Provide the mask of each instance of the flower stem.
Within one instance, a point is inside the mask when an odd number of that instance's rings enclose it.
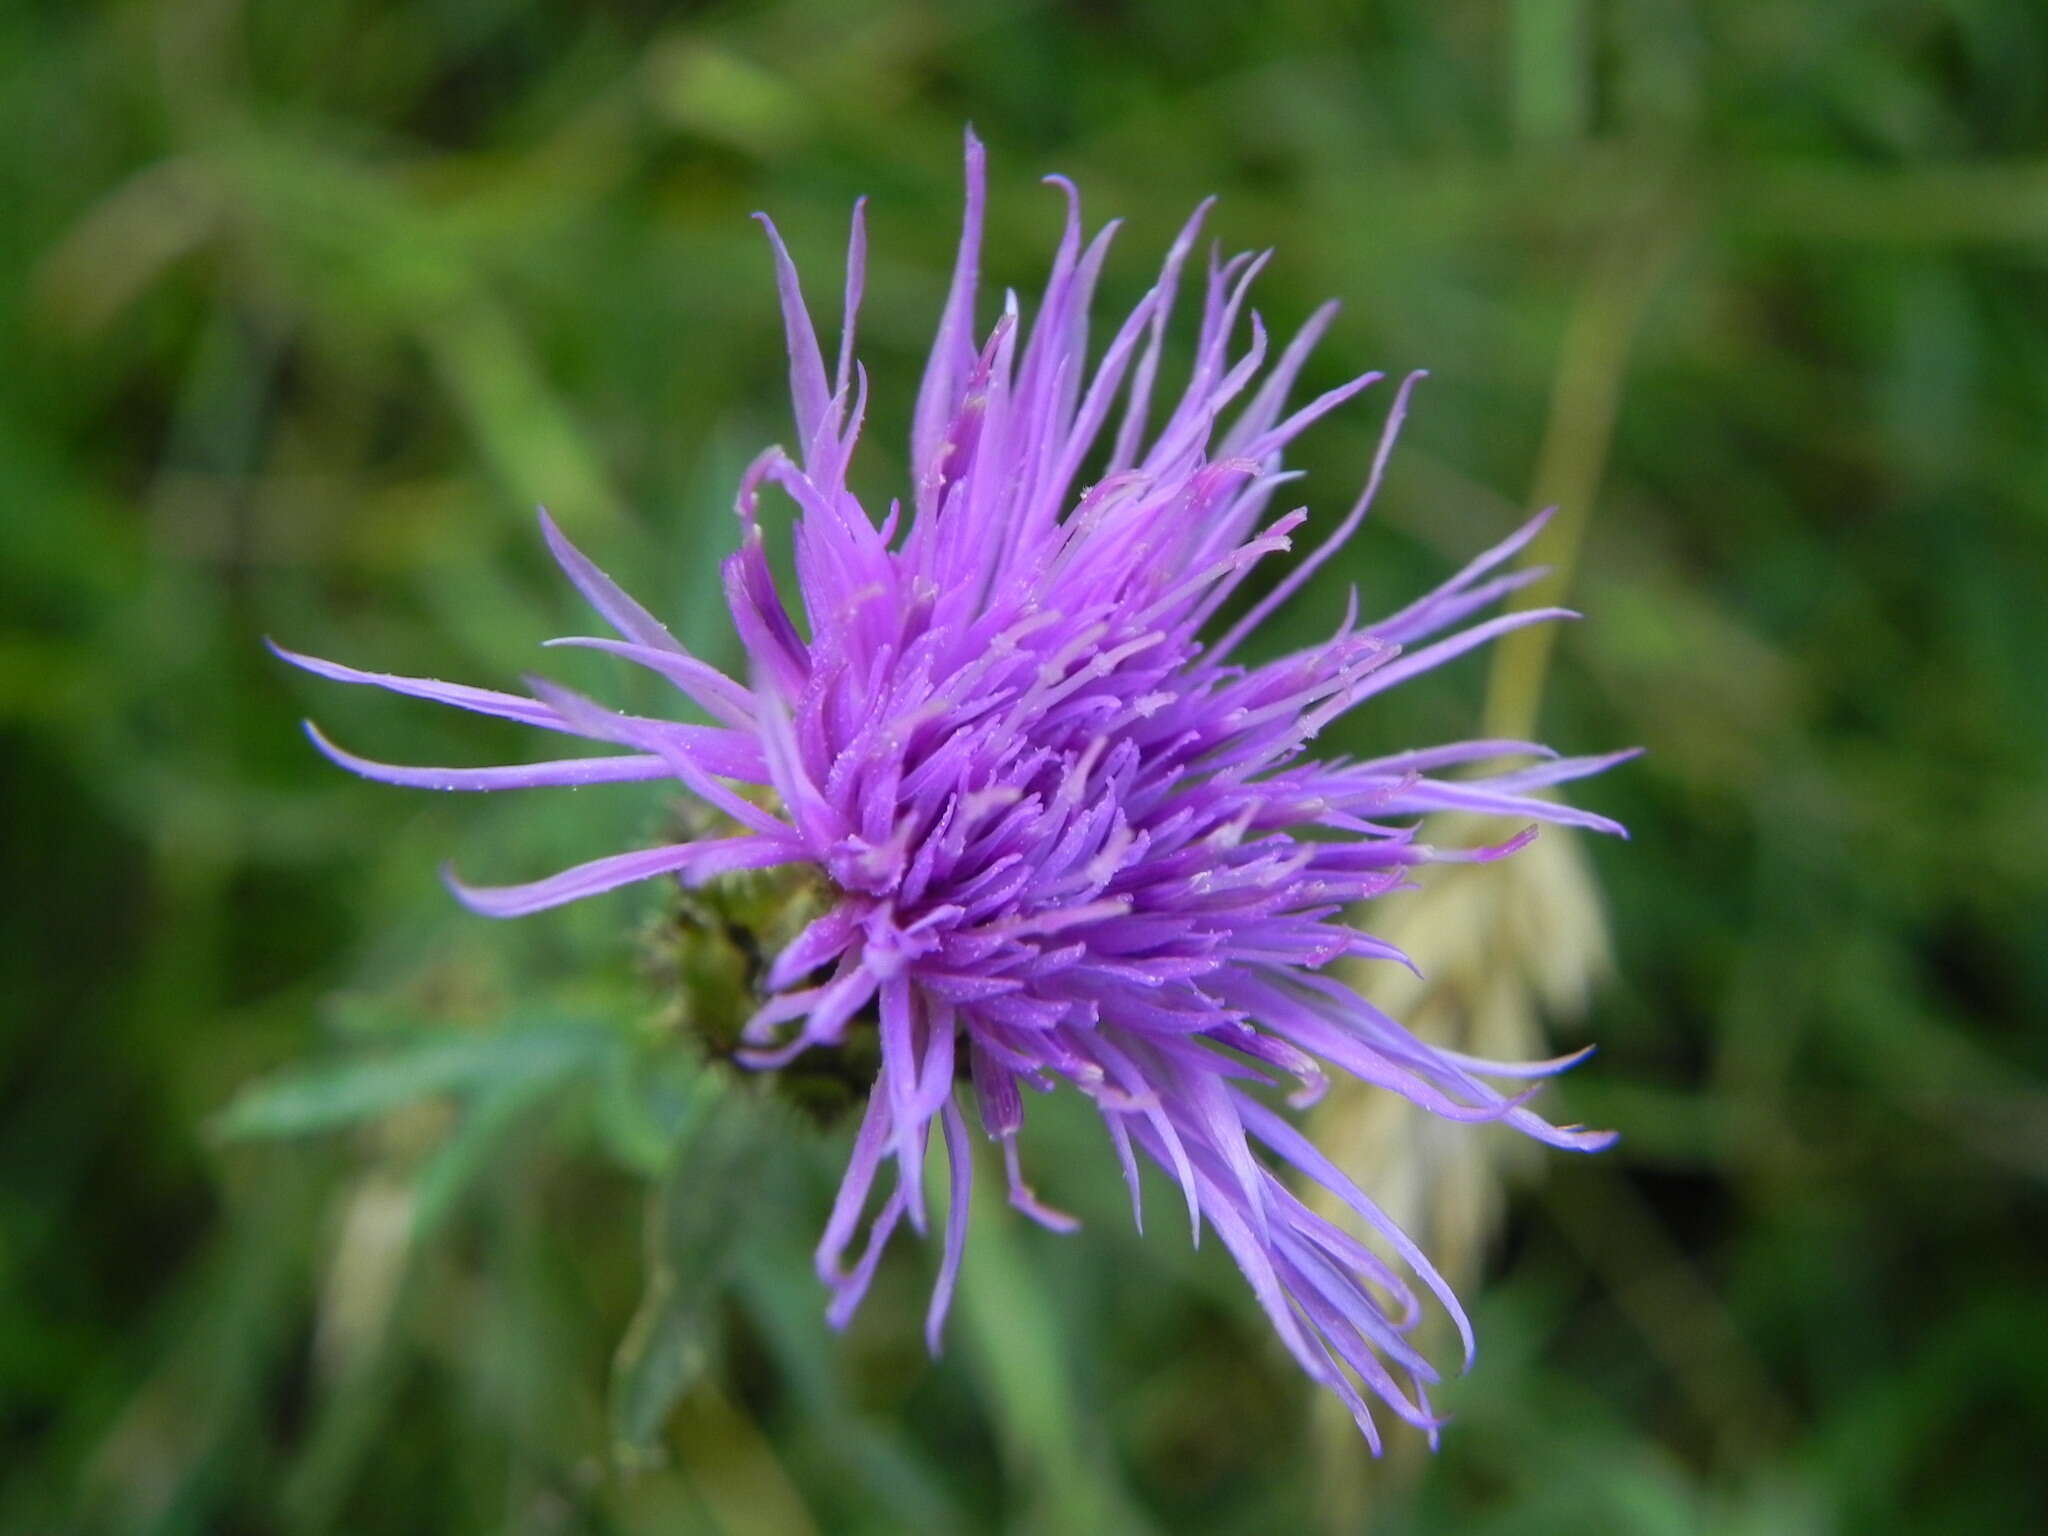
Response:
[[[1620,219],[1596,253],[1568,319],[1560,347],[1548,421],[1532,484],[1531,505],[1559,507],[1559,515],[1523,556],[1523,564],[1548,566],[1547,574],[1517,595],[1513,607],[1557,605],[1568,591],[1605,470],[1629,356],[1649,300],[1683,243],[1684,221],[1674,217],[1668,199],[1652,193],[1640,200],[1636,216]],[[1506,635],[1494,652],[1483,713],[1485,734],[1520,740],[1533,733],[1558,629],[1545,623]]]

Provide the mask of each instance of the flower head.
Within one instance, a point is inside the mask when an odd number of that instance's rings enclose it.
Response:
[[[1374,623],[1348,613],[1326,642],[1259,664],[1237,662],[1238,646],[1344,544],[1367,514],[1416,376],[1399,384],[1363,494],[1319,546],[1218,635],[1214,616],[1264,558],[1289,548],[1305,510],[1265,519],[1292,438],[1378,380],[1369,373],[1287,412],[1289,390],[1335,310],[1326,306],[1272,359],[1256,312],[1233,350],[1262,255],[1209,260],[1191,375],[1153,426],[1163,336],[1206,203],[1171,245],[1158,281],[1089,363],[1089,304],[1115,225],[1085,241],[1075,189],[1046,289],[1028,326],[1013,294],[985,336],[974,329],[985,181],[981,150],[969,137],[965,230],[914,414],[910,496],[878,521],[847,488],[868,382],[853,353],[864,266],[863,216],[855,208],[838,351],[829,370],[783,243],[769,224],[790,360],[797,453],[763,452],[739,487],[740,545],[724,565],[725,594],[749,667],[743,680],[699,660],[541,517],[554,557],[617,637],[554,641],[610,652],[666,678],[702,721],[625,715],[543,682],[528,697],[287,657],[313,671],[613,745],[621,754],[481,769],[390,767],[312,739],[343,767],[397,785],[477,790],[674,779],[729,820],[729,834],[612,854],[524,886],[452,888],[476,912],[514,917],[657,876],[701,884],[733,870],[809,865],[830,893],[823,911],[773,959],[739,1059],[764,1070],[874,1030],[881,1062],[816,1258],[835,1325],[852,1316],[895,1229],[927,1227],[922,1171],[935,1122],[951,1168],[951,1194],[927,1330],[935,1351],[962,1254],[972,1156],[956,1082],[969,1082],[980,1128],[1001,1146],[1012,1205],[1053,1229],[1075,1224],[1034,1197],[1019,1166],[1025,1090],[1068,1084],[1095,1102],[1137,1208],[1140,1155],[1178,1184],[1197,1238],[1205,1224],[1226,1244],[1293,1358],[1344,1400],[1375,1447],[1368,1395],[1434,1435],[1430,1365],[1411,1340],[1429,1289],[1472,1343],[1459,1303],[1421,1252],[1260,1090],[1290,1080],[1294,1107],[1314,1101],[1331,1066],[1457,1122],[1501,1122],[1558,1147],[1596,1149],[1608,1136],[1549,1124],[1491,1079],[1537,1080],[1570,1064],[1485,1062],[1426,1045],[1333,976],[1344,957],[1402,957],[1345,920],[1351,906],[1400,886],[1412,865],[1511,853],[1534,829],[1475,853],[1420,842],[1412,819],[1445,808],[1618,832],[1535,792],[1603,769],[1618,757],[1562,758],[1529,742],[1473,741],[1357,761],[1306,756],[1320,730],[1362,702],[1516,627],[1564,616],[1542,608],[1466,623],[1535,573],[1497,574],[1541,527],[1534,521],[1423,598]],[[757,518],[768,487],[794,503],[795,602],[777,588]],[[1324,1185],[1365,1223],[1367,1242],[1309,1210],[1275,1166]],[[1520,759],[1490,776],[1444,778],[1443,770]]]

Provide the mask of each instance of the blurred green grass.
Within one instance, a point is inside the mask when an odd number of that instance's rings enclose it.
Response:
[[[513,734],[285,676],[258,636],[367,665],[498,682],[572,615],[532,536],[538,500],[704,650],[722,644],[710,571],[739,466],[785,428],[779,330],[753,208],[773,210],[817,291],[830,291],[850,201],[874,197],[864,356],[878,390],[862,483],[887,495],[957,219],[958,129],[971,117],[993,153],[992,276],[1027,286],[1056,233],[1050,170],[1129,223],[1107,291],[1130,301],[1186,208],[1213,190],[1227,244],[1279,246],[1260,303],[1278,325],[1347,301],[1310,387],[1366,367],[1431,367],[1374,528],[1281,619],[1273,644],[1327,626],[1347,581],[1385,608],[1554,493],[1591,518],[1543,706],[1544,736],[1576,751],[1643,741],[1651,757],[1587,791],[1636,841],[1589,851],[1609,898],[1619,969],[1581,1028],[1603,1053],[1560,1090],[1573,1115],[1622,1128],[1623,1149],[1521,1192],[1477,1306],[1484,1349],[1439,1460],[1367,1473],[1374,1530],[1788,1532],[2028,1529],[2048,1411],[2046,760],[2048,756],[2048,13],[2003,3],[1332,4],[783,3],[545,9],[494,1],[0,5],[0,267],[8,293],[0,403],[0,724],[7,809],[0,1045],[0,1529],[11,1531],[1294,1530],[1323,1510],[1306,1397],[1218,1255],[1134,1236],[1085,1117],[1048,1106],[1044,1188],[1090,1221],[1077,1241],[980,1220],[948,1358],[927,1366],[916,1334],[929,1255],[905,1244],[852,1333],[828,1335],[807,1258],[836,1153],[770,1119],[745,1238],[700,1298],[725,1343],[651,1457],[615,1459],[610,1353],[640,1302],[644,1196],[703,1092],[650,1034],[627,896],[500,930],[448,911],[437,863],[511,879],[651,824],[632,792],[462,803],[348,782],[305,750],[297,716],[390,759],[486,762]],[[429,1053],[346,1081],[393,1114],[285,1142],[224,1143],[214,1120],[242,1086],[299,1059]],[[1356,718],[1345,747],[1466,733],[1483,705],[1473,665]],[[1321,512],[1349,495],[1379,424],[1369,409],[1319,428],[1301,458]]]

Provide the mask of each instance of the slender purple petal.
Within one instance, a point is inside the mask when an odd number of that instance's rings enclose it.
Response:
[[[473,687],[408,676],[370,672],[293,652],[271,641],[265,641],[274,654],[286,662],[329,680],[372,686],[478,713],[512,720],[550,730],[576,734],[545,705],[531,699]]]
[[[1346,543],[1364,519],[1374,501],[1405,413],[1414,385],[1427,374],[1419,370],[1408,375],[1396,393],[1363,491],[1341,524],[1324,544],[1295,568],[1279,584],[1216,643],[1211,656],[1220,660],[1304,585],[1311,575]]]
[[[666,776],[670,772],[662,757],[644,754],[585,758],[478,768],[415,767],[386,764],[355,755],[333,743],[309,720],[303,728],[315,747],[336,764],[369,779],[400,786],[450,791],[490,791],[510,788],[569,787],[604,783],[641,782]]]
[[[615,584],[568,540],[544,507],[537,513],[545,539],[560,567],[593,608],[625,638],[638,645],[677,655],[687,654],[682,646],[660,622]]]
[[[790,380],[799,442],[808,446],[825,416],[830,396],[816,334],[803,300],[797,272],[778,230],[766,214],[754,215],[765,231],[773,252],[778,295],[783,316],[790,363]]]
[[[468,908],[485,916],[506,917],[526,915],[663,874],[679,874],[698,881],[735,870],[768,868],[797,861],[802,853],[795,845],[754,835],[659,847],[600,858],[539,881],[510,886],[474,887],[463,883],[450,872],[444,876],[451,891]]]
[[[972,1153],[964,1118],[957,1106],[949,1101],[944,1105],[940,1115],[950,1170],[950,1193],[942,1261],[927,1310],[926,1339],[929,1352],[934,1358],[940,1354],[944,1327],[964,1250],[972,1182]]]

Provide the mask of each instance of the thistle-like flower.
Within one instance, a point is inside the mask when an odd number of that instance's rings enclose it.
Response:
[[[866,253],[861,208],[854,210],[837,358],[829,372],[784,244],[766,218],[786,328],[798,455],[771,447],[744,474],[724,589],[749,668],[743,681],[698,659],[541,516],[555,559],[616,636],[555,641],[613,653],[662,677],[705,718],[692,722],[619,713],[544,682],[529,697],[285,656],[308,670],[616,746],[623,754],[472,769],[390,767],[312,737],[340,765],[385,783],[454,790],[674,780],[730,821],[729,834],[609,855],[528,885],[451,888],[475,912],[510,918],[659,876],[699,885],[732,871],[807,865],[829,894],[823,911],[772,959],[739,1059],[764,1070],[874,1030],[881,1062],[816,1257],[835,1326],[854,1314],[892,1232],[927,1227],[923,1172],[934,1122],[946,1147],[951,1191],[926,1336],[936,1352],[963,1251],[973,1157],[956,1083],[968,1081],[982,1130],[1000,1146],[1012,1206],[1057,1231],[1076,1223],[1038,1201],[1019,1170],[1025,1089],[1068,1084],[1094,1101],[1138,1211],[1140,1153],[1180,1187],[1197,1240],[1205,1222],[1228,1247],[1288,1352],[1346,1404],[1376,1449],[1368,1395],[1435,1436],[1431,1365],[1411,1342],[1425,1288],[1449,1311],[1471,1357],[1471,1331],[1454,1295],[1418,1248],[1270,1102],[1269,1085],[1292,1079],[1295,1108],[1321,1094],[1326,1064],[1458,1122],[1501,1122],[1558,1147],[1594,1150],[1609,1136],[1550,1124],[1488,1079],[1539,1080],[1572,1062],[1485,1062],[1424,1044],[1334,976],[1340,959],[1403,957],[1345,920],[1351,906],[1398,887],[1411,865],[1512,853],[1534,830],[1474,853],[1419,842],[1412,818],[1444,809],[1617,832],[1616,824],[1531,793],[1603,769],[1623,756],[1563,758],[1529,742],[1473,741],[1355,761],[1304,756],[1320,730],[1360,703],[1516,627],[1566,616],[1546,608],[1464,623],[1535,574],[1496,574],[1539,530],[1534,521],[1396,615],[1363,624],[1353,608],[1326,642],[1257,665],[1233,662],[1240,645],[1342,547],[1367,514],[1417,374],[1399,384],[1363,493],[1318,548],[1212,639],[1204,631],[1261,560],[1288,548],[1305,509],[1262,521],[1293,437],[1382,378],[1368,373],[1286,413],[1289,391],[1335,309],[1319,310],[1272,362],[1256,311],[1241,355],[1232,346],[1262,255],[1210,260],[1191,375],[1156,430],[1148,425],[1165,330],[1206,202],[1173,241],[1157,283],[1088,364],[1088,308],[1115,224],[1084,241],[1075,188],[1045,292],[1028,327],[1013,293],[983,340],[974,332],[985,184],[981,145],[968,138],[965,228],[913,417],[910,496],[877,523],[846,485],[868,386],[853,350]],[[779,592],[757,519],[769,486],[794,503],[795,607]],[[1309,1209],[1275,1166],[1322,1184],[1363,1220],[1365,1241]],[[1515,759],[1531,765],[1449,780],[1442,770]]]

